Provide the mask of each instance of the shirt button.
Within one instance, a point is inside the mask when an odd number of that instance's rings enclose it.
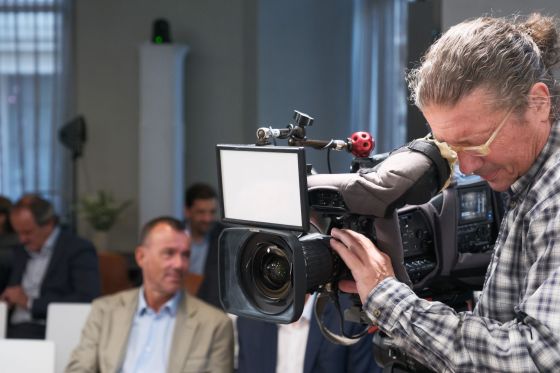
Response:
[[[375,309],[373,312],[374,317],[376,317],[376,318],[380,316],[381,315],[381,311],[379,309]]]

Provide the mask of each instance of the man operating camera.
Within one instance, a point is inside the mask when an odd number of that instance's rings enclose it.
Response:
[[[480,175],[495,191],[506,191],[509,197],[507,208],[478,304],[472,312],[458,313],[446,305],[421,299],[409,287],[395,279],[391,260],[363,235],[349,230],[332,229],[331,245],[351,270],[355,282],[340,281],[341,290],[358,293],[370,320],[392,340],[393,345],[435,371],[498,372],[558,371],[560,367],[560,225],[560,128],[557,117],[559,87],[552,74],[552,68],[558,61],[560,53],[555,19],[535,14],[526,19],[478,18],[452,27],[429,49],[420,67],[410,72],[409,81],[413,99],[428,121],[435,141],[446,144],[456,152],[462,173]]]

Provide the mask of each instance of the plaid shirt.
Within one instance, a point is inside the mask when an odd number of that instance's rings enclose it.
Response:
[[[370,293],[364,308],[371,320],[391,338],[394,346],[404,351],[426,366],[439,372],[560,372],[560,125],[556,122],[543,150],[529,170],[512,185],[508,193],[510,198],[486,277],[483,291],[473,312],[458,313],[442,303],[426,301],[416,296],[412,290],[393,278],[385,279]]]

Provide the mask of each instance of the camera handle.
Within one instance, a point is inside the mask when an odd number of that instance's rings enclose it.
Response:
[[[375,219],[374,223],[376,234],[376,246],[391,258],[393,270],[397,279],[411,287],[412,283],[404,265],[404,254],[397,211],[396,208],[389,217],[380,217]]]
[[[375,147],[375,141],[370,133],[361,131],[353,133],[350,137],[345,140],[336,139],[326,140],[306,139],[306,127],[311,126],[314,119],[308,115],[296,110],[293,117],[295,124],[289,124],[286,128],[278,129],[263,127],[259,128],[256,133],[257,141],[256,145],[270,145],[270,139],[287,139],[290,146],[298,146],[309,147],[320,150],[329,149],[340,151],[345,150],[352,153],[355,157],[362,158],[368,157]]]
[[[397,210],[394,210],[392,214],[388,217],[379,217],[374,220],[375,229],[377,233],[376,242],[379,248],[391,258],[393,270],[397,279],[411,287],[412,284],[404,265],[404,256],[402,248],[402,242],[398,220]],[[360,307],[352,307],[347,310],[344,315],[345,320],[367,325],[362,334],[355,336],[345,336],[342,327],[342,319],[341,322],[341,334],[337,334],[328,329],[322,321],[322,315],[327,303],[335,297],[334,303],[339,309],[339,305],[336,299],[336,284],[328,284],[320,289],[317,298],[314,309],[315,314],[320,330],[325,338],[333,343],[348,346],[357,343],[367,332],[372,325],[365,314]]]

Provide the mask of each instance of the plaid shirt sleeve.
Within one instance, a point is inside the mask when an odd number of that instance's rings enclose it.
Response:
[[[430,302],[420,298],[408,287],[393,278],[385,279],[370,294],[364,308],[372,321],[391,338],[394,346],[406,352],[426,366],[438,372],[547,372],[560,371],[560,216],[558,204],[550,198],[546,207],[533,210],[526,222],[524,231],[525,241],[522,246],[523,256],[515,266],[513,262],[503,261],[498,264],[511,266],[504,271],[513,282],[520,282],[524,287],[521,294],[509,291],[508,285],[500,284],[484,288],[488,299],[499,304],[501,299],[517,299],[511,310],[511,320],[506,320],[495,311],[497,317],[481,316],[477,311],[458,313],[446,305],[438,302]]]
[[[367,304],[367,314],[391,338],[394,346],[402,349],[424,365],[438,372],[530,372],[535,371],[548,372],[557,371],[560,366],[560,347],[556,336],[547,327],[527,315],[524,320],[514,320],[504,323],[466,313],[457,313],[451,308],[439,302],[430,302],[419,298],[407,287],[394,279],[387,279],[371,294]]]

